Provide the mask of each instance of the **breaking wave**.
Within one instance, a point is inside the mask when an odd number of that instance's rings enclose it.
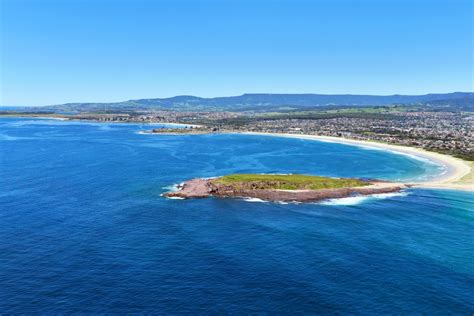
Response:
[[[252,202],[257,203],[255,202],[262,203],[267,203],[269,202],[258,198],[245,198],[244,201],[248,202]]]
[[[387,193],[375,194],[368,196],[357,196],[342,198],[326,200],[316,204],[329,205],[343,205],[348,206],[361,204],[361,203],[376,199],[384,199],[396,197],[403,197],[408,195],[408,193],[406,192],[397,192],[393,193]]]
[[[174,184],[162,187],[162,189],[166,190],[168,192],[175,192],[179,191],[179,187],[183,185],[185,183],[180,183],[178,184]]]

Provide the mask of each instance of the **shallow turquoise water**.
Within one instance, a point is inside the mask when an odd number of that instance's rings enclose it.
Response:
[[[169,200],[160,196],[169,186],[194,177],[210,177],[234,172],[303,173],[345,177],[350,176],[398,180],[420,178],[443,171],[438,166],[404,156],[378,150],[370,150],[338,144],[273,137],[233,135],[206,135],[184,136],[141,135],[136,132],[150,127],[131,124],[103,124],[24,119],[0,119],[0,311],[13,313],[76,312],[249,313],[255,312],[336,313],[374,314],[389,313],[471,314],[474,310],[474,226],[473,195],[465,192],[415,189],[399,194],[363,199],[359,198],[310,204],[254,203],[233,199]]]

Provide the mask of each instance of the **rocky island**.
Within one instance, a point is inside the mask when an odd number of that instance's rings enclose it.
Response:
[[[157,128],[150,130],[147,131],[143,131],[143,133],[148,134],[154,134],[171,135],[175,135],[198,134],[206,134],[217,133],[219,129],[215,128],[210,128],[203,126],[191,126],[193,125],[188,126],[184,125],[186,126],[179,128],[171,128],[167,127]]]
[[[293,174],[233,174],[216,178],[208,179],[195,179],[185,182],[178,186],[178,191],[165,193],[164,196],[172,198],[203,198],[212,196],[219,197],[256,198],[267,201],[296,202],[309,202],[337,198],[342,198],[357,195],[367,195],[396,192],[408,187],[404,184],[375,180],[368,180],[349,178],[338,178]]]

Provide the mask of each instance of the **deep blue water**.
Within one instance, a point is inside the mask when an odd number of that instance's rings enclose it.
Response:
[[[413,189],[398,195],[310,204],[255,203],[233,199],[171,200],[159,196],[169,186],[194,177],[210,177],[234,172],[295,173],[399,179],[418,178],[441,171],[435,165],[380,150],[369,150],[337,144],[275,137],[227,135],[171,136],[137,134],[147,126],[128,124],[103,124],[24,119],[0,119],[0,313],[90,312],[231,313],[347,313],[351,314],[410,313],[471,315],[474,311],[474,220],[473,195],[467,192]]]

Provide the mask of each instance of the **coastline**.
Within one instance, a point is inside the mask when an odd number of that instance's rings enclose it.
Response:
[[[313,135],[281,133],[253,132],[228,132],[230,133],[265,136],[293,138],[337,143],[361,147],[366,147],[385,150],[400,154],[422,159],[442,166],[446,171],[432,179],[424,181],[418,181],[404,182],[404,184],[414,187],[430,188],[435,189],[445,189],[460,190],[474,192],[474,162],[464,160],[448,155],[429,151],[420,148],[397,145],[365,140],[357,140],[340,137]],[[107,122],[92,119],[90,120],[81,120],[67,117],[51,116],[47,116],[43,115],[14,115],[0,116],[0,118],[5,117],[30,118],[69,121],[88,121],[102,123],[142,124],[190,127],[197,128],[203,125],[163,122],[117,122],[113,121]],[[139,134],[154,135],[186,135],[178,133],[148,133],[140,130]],[[205,133],[190,133],[193,134],[207,134]]]
[[[30,118],[48,120],[74,121],[80,122],[84,121],[89,122],[103,123],[110,124],[138,124],[159,125],[163,125],[181,127],[190,127],[195,128],[202,127],[202,125],[181,123],[163,122],[129,121],[103,121],[95,119],[78,119],[73,117],[61,116],[57,115],[53,116],[46,116],[43,114],[39,116],[33,115],[20,115],[17,114],[13,115],[0,115],[0,118]]]
[[[474,192],[474,176],[471,163],[458,158],[447,155],[429,151],[419,148],[388,144],[378,142],[357,140],[338,137],[296,134],[275,133],[244,132],[240,134],[266,136],[295,138],[302,139],[345,144],[347,145],[368,147],[392,151],[401,154],[415,156],[419,158],[426,159],[436,164],[443,166],[446,171],[435,178],[430,180],[406,183],[414,187],[461,190]]]

